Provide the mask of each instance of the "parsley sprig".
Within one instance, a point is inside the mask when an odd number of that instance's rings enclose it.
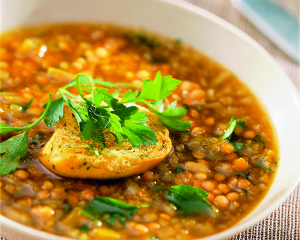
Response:
[[[16,169],[18,165],[20,159],[26,157],[28,150],[28,136],[29,130],[35,126],[41,121],[42,121],[45,116],[48,112],[52,102],[51,93],[49,99],[47,106],[45,110],[38,120],[31,124],[21,127],[16,127],[8,126],[4,124],[0,123],[0,133],[17,132],[25,130],[23,133],[14,136],[0,143],[0,153],[3,154],[1,158],[0,165],[0,174],[3,175],[8,174]]]
[[[239,126],[245,129],[247,126],[245,122],[246,121],[239,120],[241,119],[237,120],[236,121],[235,117],[232,117],[229,122],[227,129],[224,132],[219,138],[220,141],[226,139],[230,141],[236,127]],[[234,148],[234,152],[240,152],[240,150],[244,145],[243,143],[239,143],[239,142],[234,141],[232,142],[231,142]]]
[[[42,107],[46,109],[35,123],[21,127],[13,127],[5,125],[1,123],[0,128],[0,133],[17,132],[25,130],[25,132],[9,139],[0,144],[0,153],[4,153],[1,159],[1,174],[7,174],[16,169],[19,159],[27,156],[28,146],[28,135],[29,129],[33,127],[39,122],[44,119],[44,123],[49,127],[53,126],[60,121],[64,114],[64,109],[66,106],[70,108],[78,124],[82,141],[86,142],[95,153],[99,155],[105,146],[104,132],[109,131],[115,138],[119,145],[128,140],[133,147],[156,145],[158,140],[154,131],[146,124],[149,120],[145,112],[139,112],[136,103],[145,105],[158,116],[167,127],[180,131],[185,131],[191,126],[190,122],[185,120],[178,120],[185,115],[187,110],[181,107],[177,107],[177,101],[172,102],[165,110],[164,100],[179,85],[180,81],[167,76],[162,77],[159,71],[154,80],[147,79],[143,81],[143,87],[141,92],[129,90],[119,99],[120,89],[110,94],[107,88],[134,85],[129,83],[114,83],[92,78],[86,74],[82,73],[77,74],[76,78],[65,86],[58,89],[61,97],[53,101],[49,95],[49,102]],[[73,94],[69,89],[76,87],[78,94]],[[28,108],[32,101],[25,106]]]
[[[166,199],[175,206],[179,214],[186,215],[194,215],[205,214],[213,218],[215,214],[213,211],[209,202],[204,198],[208,198],[208,193],[201,189],[192,186],[184,185],[176,185],[168,188],[164,190],[164,194]],[[119,200],[113,198],[107,197],[99,197],[92,200],[90,205],[85,206],[81,213],[93,220],[102,220],[106,221],[109,225],[113,225],[117,220],[124,225],[128,221],[129,221],[134,214],[142,208],[146,208],[150,207],[154,203],[146,205],[131,205]],[[107,213],[110,217],[106,218]]]
[[[172,90],[175,90],[180,81],[172,78],[169,76],[162,77],[159,71],[154,80],[143,80],[143,87],[141,92],[129,90],[124,95],[121,100],[118,98],[120,91],[118,90],[111,94],[108,91],[108,87],[115,87],[119,84],[109,83],[99,79],[93,79],[89,76],[80,72],[75,79],[64,87],[58,90],[62,97],[54,101],[45,118],[45,122],[47,126],[53,126],[63,116],[65,103],[72,111],[77,121],[81,133],[82,139],[86,141],[94,151],[98,154],[105,146],[103,131],[107,128],[114,135],[119,145],[123,143],[125,140],[129,140],[133,147],[140,147],[142,144],[146,146],[156,144],[157,140],[156,134],[150,128],[146,123],[148,119],[145,112],[138,112],[139,107],[131,105],[134,103],[140,103],[145,105],[157,115],[165,125],[179,131],[185,131],[190,126],[190,122],[183,120],[178,120],[186,114],[186,109],[180,107],[176,107],[177,103],[175,100],[165,111],[163,100],[170,95]],[[74,86],[76,86],[80,97],[75,96],[66,89]],[[89,92],[91,96],[86,96],[82,90]],[[103,85],[105,87],[95,87],[95,84]]]
[[[113,225],[115,222],[117,220],[124,225],[139,209],[143,208],[147,208],[151,205],[142,205],[138,206],[130,205],[122,201],[113,198],[107,197],[99,197],[92,200],[91,201],[91,205],[85,206],[84,210],[81,211],[82,213],[83,214],[91,219],[95,220],[99,219],[103,219],[103,215],[107,213],[110,214],[110,217],[107,221],[109,225]]]

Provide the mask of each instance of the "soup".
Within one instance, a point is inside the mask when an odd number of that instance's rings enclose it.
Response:
[[[231,227],[251,211],[262,199],[272,183],[277,167],[279,153],[275,136],[269,118],[253,94],[233,74],[202,54],[187,46],[178,39],[168,39],[140,31],[124,29],[106,24],[93,25],[83,24],[61,24],[17,30],[3,34],[1,45],[1,82],[0,103],[1,123],[7,126],[20,127],[27,126],[37,121],[44,110],[51,92],[53,100],[61,98],[58,90],[74,79],[79,72],[96,79],[102,79],[111,83],[125,83],[120,88],[120,98],[129,90],[141,91],[144,79],[154,79],[158,72],[163,76],[169,75],[182,81],[164,101],[166,107],[176,100],[178,108],[185,109],[186,113],[182,120],[188,121],[190,127],[183,132],[169,128],[169,137],[172,143],[172,150],[160,163],[140,173],[131,176],[114,179],[105,179],[69,178],[57,175],[40,163],[39,158],[46,144],[52,137],[56,127],[48,127],[42,121],[28,131],[28,154],[19,161],[16,169],[12,168],[9,172],[1,175],[1,214],[13,220],[36,229],[63,236],[79,239],[193,239],[211,235]],[[1,133],[2,153],[2,161],[8,152],[5,141],[23,133],[18,131]],[[5,165],[1,160],[1,173],[5,173],[12,164]],[[115,86],[107,90],[111,93],[116,90]],[[195,200],[195,195],[203,198]],[[70,93],[77,92],[71,88]],[[17,145],[18,150],[23,146]]]

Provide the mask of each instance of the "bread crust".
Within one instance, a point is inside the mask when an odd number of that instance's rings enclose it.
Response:
[[[40,152],[39,161],[46,167],[53,172],[64,177],[80,178],[103,179],[110,179],[121,178],[141,173],[152,167],[160,162],[169,154],[172,149],[172,144],[170,139],[168,130],[156,115],[146,108],[139,106],[139,111],[145,112],[149,120],[146,124],[156,133],[158,141],[156,145],[136,147],[132,147],[131,143],[127,140],[118,147],[115,139],[109,131],[104,132],[105,138],[110,140],[110,144],[104,148],[99,157],[90,148],[87,144],[80,139],[80,132],[75,118],[72,113],[71,109],[67,107],[64,108],[64,115],[58,124],[56,124],[57,128],[51,138]]]

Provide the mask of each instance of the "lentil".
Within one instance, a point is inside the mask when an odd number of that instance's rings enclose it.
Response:
[[[83,240],[102,239],[148,239],[152,236],[162,239],[193,239],[216,233],[232,226],[256,206],[266,193],[273,179],[274,174],[259,167],[259,159],[264,156],[266,167],[276,171],[278,156],[278,151],[273,131],[266,115],[248,89],[228,71],[192,48],[152,34],[141,36],[134,31],[106,25],[70,25],[50,26],[42,30],[38,28],[23,29],[1,36],[1,80],[0,105],[1,123],[13,126],[21,126],[38,118],[50,92],[56,100],[59,96],[56,90],[68,83],[78,72],[85,72],[93,77],[115,82],[130,82],[136,85],[130,90],[138,90],[143,78],[152,78],[159,70],[164,75],[171,75],[175,78],[183,80],[168,98],[168,102],[178,101],[178,105],[187,109],[185,119],[191,122],[192,127],[186,133],[170,131],[174,149],[170,156],[153,168],[138,175],[124,179],[103,181],[62,178],[46,170],[35,160],[41,147],[48,141],[55,129],[46,127],[42,122],[30,130],[30,136],[40,140],[36,146],[29,141],[29,155],[20,161],[18,168],[13,174],[0,176],[0,184],[1,214],[23,224],[55,234]],[[174,209],[174,205],[165,199],[163,190],[175,184],[185,184],[206,190],[208,195],[207,200],[220,217],[213,219],[205,215],[183,216]],[[141,209],[123,226],[117,221],[112,227],[104,221],[90,221],[80,211],[94,199],[103,196],[109,196],[133,205],[150,205],[150,207]],[[237,125],[230,140],[218,141],[228,126],[228,122],[233,117],[246,121],[247,129]],[[244,145],[239,151],[235,151],[232,142],[240,139]],[[259,133],[266,144],[266,149],[253,139]],[[26,104],[34,97],[32,104],[24,113],[20,105]],[[39,56],[40,46],[47,46],[44,56]],[[0,135],[1,142],[13,135],[9,134]],[[46,72],[49,67],[58,68],[56,73],[50,71]],[[84,232],[82,227],[87,225],[88,231]],[[44,135],[41,139],[37,137],[40,132]]]

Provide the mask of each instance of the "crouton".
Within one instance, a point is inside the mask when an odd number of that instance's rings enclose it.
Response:
[[[169,132],[157,116],[148,109],[139,106],[139,111],[145,112],[149,120],[146,124],[156,133],[158,141],[156,145],[133,147],[128,140],[117,146],[117,142],[114,136],[108,131],[104,131],[106,146],[98,157],[95,153],[85,142],[81,140],[79,128],[75,118],[72,114],[72,111],[67,107],[64,108],[64,116],[56,126],[58,126],[51,138],[40,152],[39,161],[46,167],[53,172],[64,177],[102,179],[110,179],[121,178],[141,173],[152,167],[160,162],[169,154],[172,149],[172,144],[169,136]]]

